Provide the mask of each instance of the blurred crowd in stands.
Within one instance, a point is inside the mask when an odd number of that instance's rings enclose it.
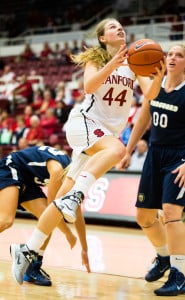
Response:
[[[39,54],[34,53],[30,45],[25,45],[24,50],[17,56],[5,60],[0,71],[0,141],[1,157],[12,151],[35,145],[50,145],[65,150],[71,156],[71,150],[66,140],[65,133],[65,124],[71,109],[76,104],[84,100],[83,82],[81,78],[73,82],[70,80],[63,81],[60,70],[64,67],[71,68],[73,73],[75,67],[70,60],[70,55],[82,50],[83,46],[87,46],[83,40],[80,45],[80,48],[75,40],[72,48],[66,44],[62,50],[57,43],[53,49],[46,41],[43,45],[43,49]],[[137,118],[142,102],[143,95],[137,82],[134,88],[134,97],[127,125],[120,138],[125,145],[127,144],[132,128]],[[135,158],[131,163],[130,170],[132,170],[132,164],[137,166],[137,171],[141,170],[143,162],[147,149],[148,136],[147,134],[142,138],[141,145],[145,140],[146,147],[136,146]],[[57,67],[57,80],[53,82],[50,67],[53,73],[53,67]],[[29,69],[29,62],[31,67]]]
[[[156,1],[155,9],[149,9],[151,6],[147,0],[135,1],[118,0],[113,2],[110,0],[104,0],[100,1],[96,0],[81,1],[75,0],[65,0],[61,1],[55,0],[50,0],[46,1],[42,0],[9,0],[8,2],[4,1],[0,1],[0,32],[7,32],[7,38],[15,37],[27,30],[36,28],[40,28],[40,33],[51,33],[54,32],[56,27],[63,26],[63,31],[68,30],[85,30],[94,25],[91,21],[93,16],[98,16],[99,13],[110,7],[110,13],[116,14],[116,16],[125,26],[133,24],[133,15],[137,14],[138,17],[149,17],[153,15],[160,15],[164,16],[164,22],[171,20],[166,20],[165,15],[174,14],[179,15],[185,11],[185,6],[180,3],[184,2],[179,0],[175,1],[171,0],[162,1]],[[141,22],[150,22],[150,18],[147,20]],[[94,18],[94,22],[97,22],[97,18]],[[135,14],[133,9],[135,6]],[[101,15],[101,19],[105,16]]]
[[[56,0],[47,0],[49,1],[41,0],[9,0],[8,2],[4,1],[1,1],[0,6],[1,15],[0,20],[0,31],[8,31],[8,37],[13,37],[17,36],[26,30],[30,28],[39,28],[41,29],[40,33],[53,33],[53,28],[57,26],[63,26],[63,30],[65,30],[65,27],[69,29],[72,25],[73,30],[87,29],[84,24],[106,7],[112,4],[112,1],[108,0],[104,0],[100,1],[96,0],[81,1],[73,0],[75,1],[64,0],[60,1]],[[47,29],[42,32],[42,28]],[[69,28],[66,26],[70,25]]]
[[[84,40],[80,41],[74,40],[72,44],[65,42],[61,48],[60,42],[51,46],[47,40],[43,43],[42,49],[38,54],[33,50],[32,45],[28,44],[24,45],[22,51],[17,56],[5,57],[0,59],[0,158],[12,151],[35,145],[50,145],[65,150],[71,156],[71,150],[66,140],[65,133],[65,124],[71,109],[77,103],[83,101],[84,95],[82,80],[78,79],[70,85],[73,79],[73,74],[80,69],[71,62],[70,55],[75,54],[87,47],[89,47]],[[112,1],[100,1],[95,0],[83,1],[58,1],[46,2],[41,0],[37,1],[28,0],[24,2],[17,0],[9,2],[6,10],[6,5],[3,6],[4,14],[0,15],[0,31],[4,30],[9,32],[9,37],[13,37],[19,34],[28,27],[44,27],[48,29],[48,32],[52,32],[52,27],[67,24],[75,24],[75,29],[82,29],[81,24],[87,19],[94,15],[106,6],[111,5]],[[182,31],[181,25],[175,23],[180,22],[179,9],[182,14],[183,10],[177,4],[170,0],[164,2],[161,8],[156,7],[156,11],[152,14],[164,14],[165,21],[165,14],[173,14],[171,33],[168,39],[175,40],[182,39],[182,35],[176,33]],[[126,145],[135,122],[139,113],[142,102],[143,96],[137,81],[134,88],[134,96],[129,118],[127,124],[120,137],[123,143]],[[150,132],[150,125],[135,149],[128,171],[141,171],[148,147],[148,143]],[[129,36],[128,45],[135,41],[134,33]],[[123,22],[124,25],[129,25],[132,20],[124,17]],[[115,2],[121,13],[121,7],[118,0]],[[148,16],[151,14],[145,9],[143,15]],[[14,8],[15,2],[20,5],[16,5],[17,11]],[[26,8],[27,15],[24,13]]]
[[[26,44],[20,55],[12,57],[7,57],[1,61],[0,79],[0,144],[3,150],[7,148],[7,152],[11,150],[21,149],[24,147],[36,145],[44,143],[48,145],[60,147],[71,154],[71,150],[66,141],[65,136],[65,131],[64,126],[70,111],[74,104],[83,100],[84,94],[81,80],[72,83],[72,87],[68,87],[67,83],[72,81],[72,74],[76,67],[72,63],[70,59],[70,55],[82,50],[84,46],[84,40],[79,47],[75,40],[73,46],[69,48],[68,43],[65,43],[64,48],[60,49],[59,44],[55,45],[54,50],[47,41],[43,45],[43,50],[39,53],[34,53],[30,45]],[[64,81],[63,71],[63,67],[67,68],[68,76]],[[3,156],[8,153],[0,153]],[[55,79],[53,82],[53,75]]]

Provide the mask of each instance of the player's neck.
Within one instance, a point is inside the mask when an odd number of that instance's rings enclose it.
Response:
[[[183,82],[185,79],[183,74],[181,74],[177,76],[177,74],[174,76],[167,76],[165,82],[165,90],[169,92],[170,91],[171,91]]]

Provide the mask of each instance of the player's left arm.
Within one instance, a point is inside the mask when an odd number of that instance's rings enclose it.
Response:
[[[126,147],[126,152],[124,156],[120,162],[116,165],[116,168],[119,170],[123,170],[129,166],[130,162],[131,156],[138,142],[142,137],[146,130],[148,128],[151,121],[150,108],[150,101],[144,98],[140,112],[138,117],[135,123],[130,136],[129,139],[128,143]]]
[[[47,189],[47,196],[48,204],[52,202],[55,198],[58,191],[61,186],[62,185],[64,168],[62,166],[58,161],[52,159],[48,161],[47,162],[47,169],[50,175],[49,184],[48,182]]]

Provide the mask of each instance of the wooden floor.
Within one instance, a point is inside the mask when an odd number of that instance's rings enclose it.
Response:
[[[162,280],[152,283],[147,283],[143,278],[150,263],[155,254],[149,242],[140,229],[111,227],[92,225],[87,225],[87,234],[89,249],[89,256],[92,273],[88,274],[85,269],[81,264],[80,246],[78,242],[72,251],[63,236],[57,229],[53,234],[52,238],[45,253],[44,262],[44,269],[49,273],[52,278],[53,285],[50,287],[41,287],[25,283],[20,286],[12,279],[11,270],[11,260],[9,252],[9,247],[10,243],[15,243],[26,242],[30,235],[36,223],[34,220],[16,219],[13,227],[0,234],[0,300],[41,300],[53,300],[57,299],[68,300],[74,299],[101,300],[147,300],[160,299],[152,291],[161,286],[166,279],[165,276]],[[184,295],[176,297],[172,299],[184,299]],[[161,297],[162,299],[166,300],[170,297]],[[71,227],[73,231],[73,225]]]

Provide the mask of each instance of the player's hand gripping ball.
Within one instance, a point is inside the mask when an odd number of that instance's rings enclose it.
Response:
[[[131,44],[128,50],[128,63],[130,67],[131,70],[136,74],[142,76],[149,76],[156,73],[155,67],[161,68],[160,61],[164,59],[164,53],[161,47],[158,43],[151,39],[141,39]]]

